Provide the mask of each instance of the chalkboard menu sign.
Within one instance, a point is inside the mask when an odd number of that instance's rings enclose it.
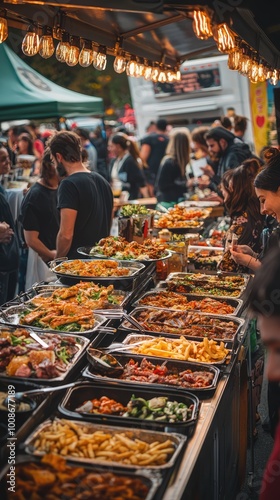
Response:
[[[183,94],[195,92],[199,92],[209,90],[213,90],[221,87],[221,81],[219,68],[218,64],[193,65],[189,64],[183,64],[180,69],[181,73],[181,82],[165,83],[154,83],[154,91],[156,96],[160,96],[168,94]]]

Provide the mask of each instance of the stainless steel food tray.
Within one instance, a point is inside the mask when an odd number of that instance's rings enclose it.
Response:
[[[154,338],[159,338],[159,335],[151,334],[142,334],[130,333],[123,339],[122,343],[127,347],[131,344],[136,343],[145,342],[146,340],[150,340]],[[198,365],[202,364],[203,365],[212,365],[221,367],[225,363],[229,356],[225,356],[222,360],[207,363],[207,362],[194,361],[184,360],[180,361],[186,361],[190,363],[190,364],[194,363]],[[167,334],[161,334],[160,338],[171,342],[177,340]],[[147,354],[139,353],[139,355],[144,356],[148,358],[155,358],[157,354]],[[168,356],[160,356],[160,358],[164,360],[169,359],[180,360],[179,358]],[[188,338],[184,337],[189,341],[194,343],[201,342],[201,339]],[[125,352],[133,354],[133,347],[131,350],[127,348],[125,351]],[[119,352],[121,352],[121,348],[119,348]],[[134,354],[138,354],[137,352]],[[231,356],[231,350],[230,353]]]
[[[22,304],[14,306],[9,307],[5,309],[0,310],[0,322],[9,325],[16,325],[25,328],[31,328],[36,331],[45,332],[45,331],[57,333],[70,333],[76,335],[83,335],[92,334],[96,330],[102,326],[107,320],[107,318],[101,315],[95,314],[93,310],[94,318],[94,327],[88,330],[73,332],[51,329],[50,327],[44,328],[36,327],[38,326],[27,325],[20,323],[20,317],[24,312],[33,310],[27,302]]]
[[[192,294],[179,292],[175,292],[186,297],[190,301],[197,300],[195,301],[200,301],[206,298],[208,298],[219,301],[219,299],[231,306],[234,307],[234,311],[226,316],[232,315],[233,316],[237,316],[239,313],[243,305],[243,301],[241,299],[237,299],[232,297],[229,297],[222,299],[220,297],[214,298],[213,296],[205,294],[205,295]],[[141,304],[141,300],[146,297],[153,296],[160,296],[162,291],[167,291],[167,285],[166,288],[158,289],[153,289],[141,295],[136,301],[132,303],[132,307],[141,307],[150,308],[165,309],[164,307],[146,304]],[[215,314],[213,313],[205,313],[197,309],[192,310],[198,312],[205,314]],[[176,309],[175,304],[173,308],[169,307],[169,309],[176,310],[183,310],[181,309]],[[191,309],[186,309],[186,311],[192,311]]]
[[[90,432],[103,431],[106,433],[113,435],[117,433],[128,433],[131,438],[139,439],[151,443],[155,441],[161,443],[169,439],[175,448],[173,454],[164,465],[147,465],[143,466],[143,469],[157,470],[165,470],[173,467],[181,451],[187,442],[187,437],[181,434],[173,433],[167,434],[162,432],[156,431],[137,429],[133,429],[123,426],[121,427],[97,424],[89,422],[76,420],[68,420],[79,426],[87,427]],[[36,430],[28,437],[24,443],[25,451],[31,455],[38,456],[42,456],[46,454],[33,448],[38,436],[49,427],[52,421],[48,419],[38,426]],[[109,461],[105,461],[97,458],[96,460],[92,458],[81,458],[71,455],[65,455],[64,457],[80,463],[86,463],[109,466],[111,465],[120,466],[124,469],[135,469],[142,470],[141,466],[126,464],[121,462]]]
[[[92,253],[92,251],[96,247],[78,247],[77,252],[92,259],[103,259],[110,260],[123,261],[123,259],[120,259],[114,256],[109,257],[101,253]],[[134,258],[129,258],[124,261],[134,263],[136,262],[140,262],[146,264],[155,263],[159,261],[165,260],[171,257],[172,253],[168,250],[165,250],[162,255],[162,256],[156,259],[146,258],[148,259]]]
[[[220,369],[214,365],[198,363],[171,359],[167,359],[155,357],[147,359],[155,368],[162,365],[166,366],[168,373],[174,373],[178,374],[178,384],[176,385],[172,383],[168,384],[163,382],[159,379],[154,379],[149,382],[125,379],[114,377],[103,376],[95,372],[91,365],[87,365],[82,374],[85,378],[94,380],[96,382],[115,382],[119,386],[132,386],[137,383],[153,390],[164,388],[169,391],[174,391],[177,395],[178,390],[191,392],[197,394],[199,398],[207,398],[212,397],[216,389],[220,373],[221,373]],[[195,386],[191,387],[182,385],[183,381],[183,378],[180,379],[179,374],[189,369],[191,373],[196,372],[205,372],[214,376],[210,386],[200,387]],[[114,355],[123,366],[131,360],[140,364],[146,357],[142,355],[123,353],[119,354],[115,353]]]
[[[207,323],[203,323],[205,320],[205,318],[210,318],[214,321],[216,319],[228,324],[230,322],[236,324],[236,331],[233,337],[231,338],[211,337],[217,340],[221,340],[229,342],[233,342],[239,336],[243,334],[242,328],[245,323],[244,319],[228,315],[226,316],[199,312],[190,310],[182,311],[171,311],[178,314],[178,318],[181,315],[187,315],[191,318],[193,316],[201,318],[201,323],[194,322],[192,326],[199,325],[205,325],[205,331],[207,331],[207,328],[211,328],[211,325],[207,325]],[[162,336],[166,334],[173,337],[177,338],[181,335],[192,340],[202,340],[205,335],[199,337],[181,333],[176,333],[168,331],[168,327],[163,331],[160,332],[146,329],[144,326],[144,330],[142,333],[149,335],[152,334],[158,336]],[[137,307],[128,314],[141,323],[139,320],[139,316],[142,311],[147,311],[146,307]],[[129,322],[125,320],[120,324],[120,329],[127,330],[135,330]],[[153,310],[157,312],[162,310],[162,313],[170,313],[170,310],[171,309],[158,308],[154,308],[150,307],[148,310],[152,312]]]
[[[65,273],[60,270],[60,266],[65,262],[70,264],[75,262],[79,260],[82,262],[90,262],[97,259],[84,259],[66,260],[65,259],[59,263],[53,260],[50,264],[51,270],[53,271],[63,284],[75,284],[80,281],[91,281],[97,283],[104,284],[102,285],[116,284],[120,285],[124,282],[130,281],[137,277],[141,271],[145,269],[145,265],[139,262],[118,261],[118,267],[125,268],[129,269],[129,275],[121,276],[107,276],[109,277],[91,275],[85,276],[75,274],[69,272]],[[98,259],[104,261],[104,259]]]
[[[32,377],[18,377],[14,375],[10,376],[3,372],[0,372],[0,380],[10,383],[14,383],[16,387],[18,381],[32,382],[38,384],[45,384],[50,385],[59,383],[64,382],[76,367],[81,360],[82,356],[84,355],[89,344],[90,340],[80,335],[79,336],[74,333],[72,334],[68,334],[59,332],[55,332],[61,340],[66,339],[70,337],[76,339],[76,343],[75,345],[78,349],[77,353],[73,357],[71,361],[69,362],[68,367],[60,376],[52,378],[39,378],[34,376]],[[24,330],[31,331],[31,329],[27,327],[21,326],[22,327],[14,326],[6,326],[2,324],[0,327],[0,340],[2,336],[2,332],[6,331],[13,332],[19,328]],[[54,332],[45,331],[47,332],[41,332],[40,337],[43,340],[48,338],[51,340]],[[96,345],[97,337],[96,340],[92,341],[91,345]],[[39,351],[41,349],[36,349]]]
[[[159,493],[162,483],[162,475],[151,470],[145,470],[138,468],[134,471],[126,468],[110,466],[110,470],[103,465],[101,466],[97,463],[93,465],[86,463],[83,466],[85,470],[89,475],[94,474],[105,474],[110,472],[117,476],[129,478],[133,479],[134,478],[140,479],[148,489],[148,493],[143,500],[154,500]],[[15,467],[26,464],[40,464],[41,459],[38,457],[27,455],[17,455],[15,461]],[[3,493],[6,492],[9,485],[7,481],[11,478],[6,475],[10,473],[10,465],[8,464],[0,471],[0,488]],[[67,467],[77,468],[81,466],[81,464],[76,464],[69,460],[66,460]],[[41,490],[40,485],[38,485],[38,495]],[[33,493],[36,494],[35,490]],[[46,464],[44,464],[45,468]]]
[[[189,273],[177,272],[175,273],[170,273],[166,280],[167,288],[177,292],[187,293],[191,293],[197,295],[208,295],[212,297],[229,298],[233,298],[237,299],[241,297],[245,290],[248,284],[250,277],[249,275],[238,275],[244,278],[244,284],[240,286],[232,287],[233,288],[228,287],[220,281],[217,280],[217,283],[213,283],[213,288],[221,289],[221,294],[213,294],[209,292],[209,290],[203,287],[203,284],[199,283],[196,284],[194,277],[198,274],[201,274],[206,277],[204,283],[209,285],[209,281],[207,281],[207,277],[212,278],[210,277],[216,276],[221,280],[223,276],[229,275],[229,273],[218,274],[216,273],[210,274],[212,273],[207,274],[206,272],[202,273]],[[197,286],[196,287],[201,289],[201,294],[197,291],[193,291],[187,287]],[[222,292],[227,290],[232,291],[236,290],[236,295],[228,294],[223,294]],[[187,277],[194,278],[194,281],[191,281],[184,283],[184,281]],[[177,290],[177,286],[179,289],[181,286],[181,289]],[[174,287],[174,290],[171,289]]]

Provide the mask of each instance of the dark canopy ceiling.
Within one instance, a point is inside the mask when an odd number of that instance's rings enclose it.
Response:
[[[29,23],[35,24],[39,29],[45,25],[54,27],[60,24],[62,29],[66,31],[71,35],[87,39],[107,47],[108,53],[112,54],[117,38],[121,38],[123,49],[129,53],[147,58],[148,60],[160,62],[164,54],[166,64],[173,65],[184,60],[218,54],[216,43],[212,37],[207,40],[200,40],[194,34],[192,27],[192,11],[199,6],[206,8],[214,22],[220,23],[225,22],[230,25],[231,29],[263,58],[273,68],[280,68],[280,24],[275,8],[267,6],[261,1],[259,6],[255,0],[230,0],[226,1],[214,0],[194,2],[181,0],[170,1],[158,0],[74,0],[63,3],[52,0],[0,0],[0,7],[7,9],[7,15],[10,25],[20,29],[22,38]],[[9,40],[13,44],[20,44],[20,37],[16,40]]]

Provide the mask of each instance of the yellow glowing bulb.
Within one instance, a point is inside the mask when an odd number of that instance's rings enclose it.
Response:
[[[8,36],[8,26],[6,18],[0,17],[0,43],[4,42],[7,38]]]
[[[68,33],[63,33],[62,38],[62,39],[58,44],[56,48],[56,57],[59,62],[65,63],[68,59],[70,48],[69,37]]]
[[[79,57],[79,62],[80,66],[85,67],[87,67],[91,65],[93,61],[93,52],[91,48],[84,46],[81,51]]]
[[[54,53],[55,49],[52,36],[50,35],[43,35],[40,40],[39,47],[39,53],[41,56],[42,57],[46,59],[51,57]]]
[[[75,43],[71,43],[67,59],[66,60],[66,64],[71,67],[77,65],[79,61],[80,50],[78,45]]]
[[[97,70],[101,71],[105,70],[107,62],[106,51],[105,47],[99,47],[98,50],[96,57],[93,54],[93,65]]]
[[[27,56],[33,56],[37,54],[39,50],[39,38],[38,34],[34,31],[34,28],[30,27],[29,27],[27,32],[22,42],[22,49],[23,53]]]
[[[127,63],[126,70],[127,75],[131,77],[135,77],[137,73],[137,65],[136,58],[132,56],[129,62]]]
[[[234,32],[226,25],[228,24],[223,23],[213,28],[213,34],[214,38],[217,43],[217,47],[220,52],[227,53],[232,51],[236,49],[235,36]]]
[[[193,29],[196,36],[201,39],[207,39],[212,36],[212,32],[211,23],[210,17],[204,12],[199,10],[195,10],[193,13]]]
[[[240,50],[234,50],[228,54],[228,68],[232,70],[239,70],[240,66],[240,62],[242,53],[241,54]]]
[[[126,64],[127,64],[125,56],[123,52],[121,52],[115,57],[113,66],[115,71],[116,72],[120,74],[124,72],[126,69]]]

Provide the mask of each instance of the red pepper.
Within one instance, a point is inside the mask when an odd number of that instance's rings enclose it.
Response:
[[[166,374],[167,370],[166,367],[161,368],[160,366],[158,367],[156,367],[153,371],[155,374],[160,375],[162,376]]]

